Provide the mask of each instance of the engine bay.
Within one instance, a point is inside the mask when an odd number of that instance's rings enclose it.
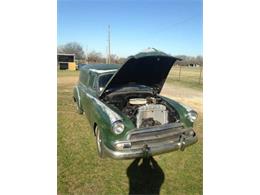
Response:
[[[169,123],[179,122],[180,117],[176,110],[165,101],[161,98],[155,95],[151,96],[151,94],[144,96],[140,94],[124,95],[113,96],[113,98],[109,98],[105,99],[106,103],[112,105],[116,107],[120,110],[135,124],[136,128],[145,128],[159,125],[163,125]]]

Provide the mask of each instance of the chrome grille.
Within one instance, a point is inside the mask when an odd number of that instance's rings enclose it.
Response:
[[[157,126],[150,128],[141,129],[137,129],[133,131],[129,134],[129,139],[131,142],[140,141],[152,140],[156,139],[160,139],[169,137],[172,138],[176,137],[176,138],[181,134],[183,133],[182,130],[184,128],[182,124],[180,123],[172,123],[170,124]]]

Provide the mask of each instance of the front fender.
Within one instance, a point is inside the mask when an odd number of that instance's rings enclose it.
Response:
[[[110,145],[111,141],[124,137],[127,131],[134,128],[134,126],[132,122],[118,110],[107,105],[97,98],[89,94],[85,94],[91,99],[92,103],[92,107],[93,109],[91,110],[92,114],[91,121],[90,121],[93,126],[93,128],[95,123],[98,125],[100,130],[102,134],[104,144],[106,145]],[[118,120],[122,121],[124,123],[125,129],[123,133],[119,135],[116,135],[116,134],[112,132],[112,124]]]
[[[173,107],[178,113],[180,117],[181,122],[187,127],[193,127],[193,122],[190,121],[187,116],[189,111],[190,111],[190,108],[187,106],[176,101],[166,97],[162,96],[159,96],[163,99]]]

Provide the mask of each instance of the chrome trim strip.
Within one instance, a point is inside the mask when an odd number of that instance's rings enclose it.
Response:
[[[78,98],[78,102],[80,107],[80,101],[81,101],[79,93],[78,86],[75,86],[77,92]]]
[[[129,140],[131,136],[131,135],[144,133],[149,132],[156,132],[163,131],[169,129],[177,128],[179,127],[183,127],[183,124],[181,123],[168,123],[168,124],[156,126],[148,128],[141,128],[137,129],[137,128],[131,130],[127,132],[127,140]]]

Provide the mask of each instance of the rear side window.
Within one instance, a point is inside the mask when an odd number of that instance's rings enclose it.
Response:
[[[81,71],[80,73],[80,77],[79,78],[80,82],[87,86],[88,84],[88,77],[86,73]]]
[[[95,75],[93,74],[91,74],[89,78],[88,86],[92,88],[93,88],[94,83],[95,79]]]

